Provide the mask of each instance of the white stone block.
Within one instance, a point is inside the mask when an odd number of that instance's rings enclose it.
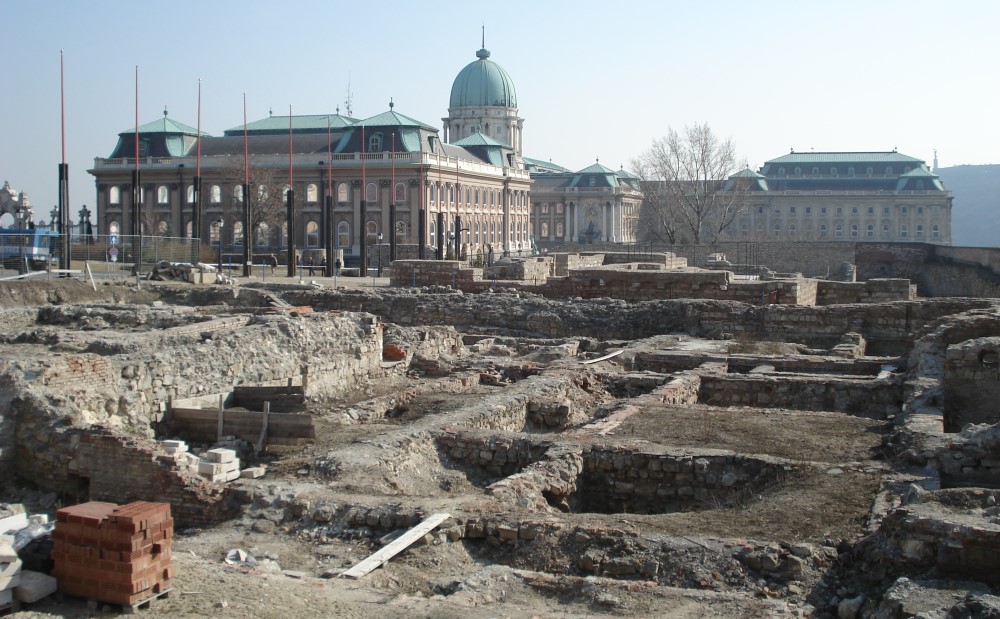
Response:
[[[258,466],[260,467],[251,467],[241,470],[241,478],[256,479],[262,477],[265,473],[265,467]]]
[[[203,475],[216,476],[224,473],[223,465],[219,463],[204,461],[198,463],[198,474]]]
[[[227,463],[236,460],[236,453],[233,449],[217,448],[209,450],[205,453],[205,459],[213,462],[222,463]]]
[[[21,580],[19,585],[15,589],[15,594],[18,600],[25,603],[33,603],[56,592],[57,588],[57,579],[51,576],[38,572],[26,570],[21,572]]]
[[[20,572],[10,576],[0,577],[0,590],[12,589],[18,585],[20,581]]]
[[[28,523],[27,514],[22,512],[0,519],[0,533],[5,533],[13,531],[18,531],[26,527]]]
[[[20,572],[22,565],[22,561],[19,559],[11,562],[0,562],[0,577],[7,577],[12,576]]]
[[[227,482],[233,481],[240,478],[240,471],[237,467],[235,470],[229,471],[224,474],[224,481]]]
[[[6,538],[9,536],[4,536],[4,539],[0,539],[0,563],[10,563],[19,560],[16,551],[13,546],[13,538],[8,542]]]
[[[188,447],[185,441],[179,440],[165,440],[160,443],[164,450],[165,450],[170,454],[188,452]]]

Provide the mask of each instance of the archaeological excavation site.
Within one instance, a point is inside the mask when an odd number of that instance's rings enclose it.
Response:
[[[608,252],[507,260],[486,272],[452,261],[397,260],[384,281],[274,278],[207,283],[63,279],[3,282],[0,292],[0,523],[26,522],[9,533],[22,563],[59,581],[56,595],[7,607],[18,616],[90,616],[127,610],[166,616],[271,617],[703,617],[1000,618],[1000,440],[1000,305],[986,296],[943,296],[907,278],[820,279],[789,273],[740,278],[724,268],[696,269],[670,253],[636,257]],[[131,570],[124,602],[101,595],[100,574]],[[108,546],[87,520],[105,532],[109,522],[133,535],[130,549]],[[131,564],[143,549],[160,563]],[[151,590],[156,603],[130,607]]]

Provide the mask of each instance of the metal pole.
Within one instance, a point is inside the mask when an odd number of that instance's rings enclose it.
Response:
[[[297,258],[296,243],[297,238],[294,211],[294,190],[290,189],[287,193],[286,210],[286,224],[288,232],[287,242],[288,254],[287,277],[294,277],[296,264],[300,262]]]

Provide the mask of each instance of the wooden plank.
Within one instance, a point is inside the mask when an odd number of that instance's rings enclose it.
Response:
[[[621,354],[625,351],[623,349],[608,354],[598,358],[594,359],[586,360],[580,363],[586,365],[592,364],[612,358]]]
[[[277,424],[286,427],[311,427],[313,423],[313,415],[306,413],[279,413],[271,412],[269,416],[271,425]],[[200,409],[193,409],[173,408],[172,415],[174,420],[182,422],[208,422],[215,423],[217,418],[217,412]],[[251,411],[239,411],[227,410],[225,414],[225,425],[232,423],[253,425],[259,429],[261,422],[261,412]]]
[[[451,516],[447,513],[438,513],[432,515],[405,533],[388,545],[368,557],[342,574],[342,577],[358,579],[383,565],[443,522]]]
[[[217,438],[224,436],[223,430],[224,424],[224,403],[225,397],[220,393],[218,404],[218,427]]]
[[[265,402],[262,417],[262,423],[260,432],[256,446],[256,453],[260,454],[263,450],[268,431],[268,421],[270,406],[270,402]]]

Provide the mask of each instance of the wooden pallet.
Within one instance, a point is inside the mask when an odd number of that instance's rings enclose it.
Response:
[[[170,592],[174,589],[168,588],[146,599],[136,603],[128,605],[121,605],[122,609],[122,614],[132,614],[141,609],[149,609],[155,600],[169,598]]]

